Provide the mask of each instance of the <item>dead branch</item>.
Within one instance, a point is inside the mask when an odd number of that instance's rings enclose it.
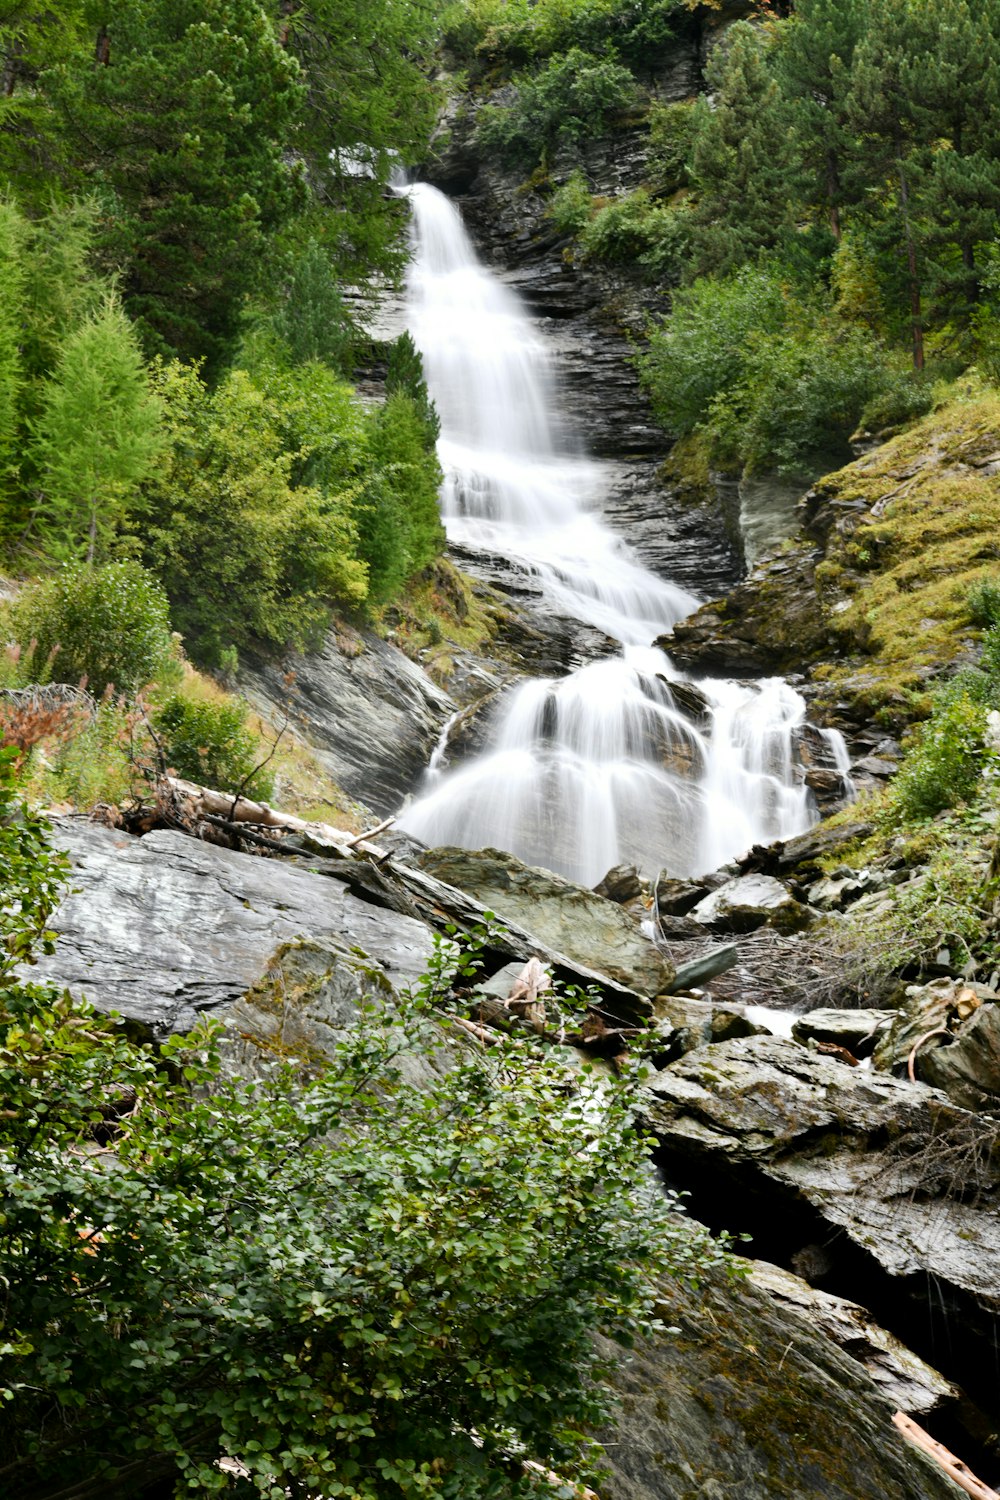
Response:
[[[934,1439],[908,1415],[898,1411],[892,1417],[893,1425],[911,1442],[932,1457],[945,1471],[955,1484],[967,1494],[978,1500],[1000,1500],[1000,1495],[977,1478],[962,1461]]]

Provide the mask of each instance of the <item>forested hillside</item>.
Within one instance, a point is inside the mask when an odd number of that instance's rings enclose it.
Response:
[[[655,3],[474,0],[447,12],[446,40],[455,64],[468,70],[479,147],[549,195],[550,217],[574,259],[617,266],[657,291],[671,290],[672,312],[651,331],[641,369],[668,434],[694,434],[715,466],[792,467],[817,451],[831,452],[860,424],[877,431],[928,411],[936,384],[975,364],[987,380],[1000,374],[1000,263],[996,244],[1000,199],[1000,138],[995,121],[1000,35],[1000,8],[991,0],[820,0],[722,7],[670,0]],[[630,193],[599,197],[580,164],[590,141],[615,132],[638,133],[645,181]],[[678,103],[659,98],[672,47],[693,39],[706,57],[700,91]]]
[[[0,546],[9,567],[21,575],[137,557],[170,600],[171,619],[197,660],[223,667],[248,640],[297,647],[316,640],[333,607],[360,609],[385,599],[440,550],[434,428],[415,372],[400,362],[386,407],[372,413],[359,403],[349,381],[365,333],[347,313],[342,293],[399,271],[405,247],[404,212],[386,188],[393,165],[419,157],[435,115],[436,97],[425,73],[435,14],[432,4],[291,7],[195,0],[182,4],[126,4],[107,14],[88,5],[8,6],[0,13],[0,177],[5,193],[0,209]]]

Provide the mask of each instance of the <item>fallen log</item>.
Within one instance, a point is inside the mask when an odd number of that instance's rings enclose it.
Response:
[[[678,967],[668,993],[675,994],[690,988],[699,986],[736,966],[739,957],[737,944],[730,944],[715,949]]]
[[[1000,1500],[1000,1495],[976,1477],[965,1464],[931,1436],[910,1417],[898,1410],[892,1417],[893,1425],[911,1442],[935,1459],[957,1486],[976,1500]]]
[[[245,823],[297,833],[307,840],[316,852],[348,858],[357,853],[384,859],[388,852],[371,842],[367,833],[354,834],[320,822],[312,822],[272,808],[267,804],[239,795],[229,794],[172,776],[165,776],[160,784],[165,794],[187,807],[193,820],[213,815],[235,823]]]

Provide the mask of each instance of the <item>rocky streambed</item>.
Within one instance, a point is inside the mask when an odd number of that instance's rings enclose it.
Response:
[[[662,880],[657,891],[625,869],[591,892],[495,851],[349,852],[289,837],[280,856],[264,857],[166,829],[139,838],[79,819],[63,819],[56,840],[71,854],[73,889],[56,918],[60,944],[36,971],[122,1013],[151,1038],[189,1028],[198,1014],[215,1014],[226,1024],[235,1065],[246,1069],[277,1054],[314,1063],[351,1021],[364,993],[392,995],[416,980],[443,928],[467,929],[496,912],[504,927],[488,940],[481,975],[452,998],[454,1013],[480,1027],[515,1027],[534,1044],[607,1068],[644,1034],[651,1069],[644,1108],[660,1172],[708,1225],[751,1234],[749,1279],[721,1279],[694,1292],[664,1287],[664,1320],[679,1330],[635,1351],[621,1367],[622,1421],[609,1443],[608,1500],[701,1496],[943,1496],[957,1493],[950,1479],[891,1425],[894,1411],[905,1411],[989,1480],[998,1475],[996,1314],[1000,1283],[1000,1125],[994,1112],[1000,996],[945,976],[879,1013],[808,1011],[815,926],[834,905],[867,896],[814,872],[817,836],[755,854],[779,875],[725,869],[696,884]],[[571,1023],[551,999],[543,1017],[523,1018],[504,1003],[523,963],[534,955],[556,978],[589,994],[589,1012]],[[763,1024],[753,970],[770,942],[800,956],[794,1014]],[[915,1081],[906,1076],[914,1041],[931,1029],[941,1032],[916,1052]]]

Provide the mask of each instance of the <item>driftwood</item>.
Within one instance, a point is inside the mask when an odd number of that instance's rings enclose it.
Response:
[[[908,1415],[898,1411],[893,1415],[892,1422],[907,1439],[935,1459],[957,1486],[976,1500],[1000,1500],[1000,1495],[976,1477],[961,1460],[934,1439]]]
[[[545,1030],[546,1014],[544,1002],[539,998],[542,993],[551,989],[551,975],[534,955],[528,960],[513,986],[510,995],[505,1003],[508,1009],[524,1017],[537,1033]]]
[[[303,837],[316,852],[332,854],[341,857],[350,857],[353,851],[384,860],[389,852],[371,843],[367,833],[355,834],[318,822],[312,822],[271,808],[268,804],[255,801],[244,796],[227,794],[172,776],[165,776],[161,783],[160,796],[185,810],[193,821],[206,818],[210,815],[224,819],[233,824],[250,824],[260,828],[271,828],[295,833]],[[375,832],[388,825],[383,823]]]
[[[951,1038],[952,1034],[947,1027],[939,1027],[926,1032],[915,1041],[907,1059],[907,1076],[910,1081],[916,1081],[915,1072],[915,1061],[919,1050],[927,1041],[936,1036],[947,1036]]]

